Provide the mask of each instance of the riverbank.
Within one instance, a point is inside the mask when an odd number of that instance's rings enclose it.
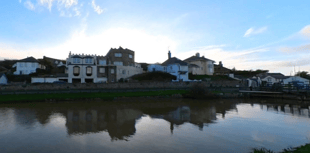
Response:
[[[310,144],[306,144],[306,145],[294,148],[283,149],[283,151],[279,153],[309,153],[310,151]],[[254,149],[253,153],[274,153],[276,152],[263,148],[259,149]]]
[[[182,98],[182,94],[185,94],[189,92],[186,90],[163,90],[161,91],[156,91],[134,92],[117,92],[95,93],[63,93],[41,94],[30,94],[8,95],[1,95],[0,102],[1,103],[7,103],[28,102],[53,102],[64,101],[85,100],[112,100],[116,98],[127,97],[164,97],[166,96],[176,98]]]

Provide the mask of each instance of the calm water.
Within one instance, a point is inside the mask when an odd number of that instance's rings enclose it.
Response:
[[[294,147],[310,143],[310,114],[308,105],[287,105],[264,100],[263,102],[268,104],[259,104],[260,100],[219,100],[211,102],[201,101],[189,101],[183,100],[175,101],[158,101],[138,102],[107,103],[103,104],[98,102],[76,103],[52,103],[44,104],[40,103],[5,105],[0,105],[0,152],[45,152],[118,152],[250,152],[252,148],[263,147],[277,151],[290,147]]]

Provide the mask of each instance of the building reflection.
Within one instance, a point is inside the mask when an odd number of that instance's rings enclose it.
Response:
[[[69,135],[80,134],[95,133],[99,132],[104,131],[108,132],[112,140],[127,140],[127,138],[135,134],[136,130],[135,128],[136,120],[142,116],[142,112],[138,110],[131,109],[109,110],[91,109],[93,110],[68,110],[66,114],[66,119],[67,119],[66,123],[67,131]]]
[[[236,103],[222,103],[220,104],[204,105],[200,105],[180,106],[171,111],[167,112],[163,114],[150,115],[150,117],[163,119],[169,122],[170,122],[170,129],[172,134],[173,132],[175,124],[177,126],[186,123],[190,123],[199,127],[199,130],[203,130],[203,127],[215,122],[217,119],[217,114],[221,114],[224,119],[226,112],[234,109],[237,110],[236,105]]]
[[[305,117],[310,118],[310,112],[308,107],[303,107],[296,105],[279,104],[273,104],[263,105],[261,104],[260,106],[263,111],[263,107],[267,107],[267,111],[272,111],[280,113],[291,114],[291,115]]]
[[[55,104],[51,107],[43,104],[37,107],[24,107],[14,108],[14,116],[16,123],[27,129],[30,129],[39,124],[44,125],[48,124],[52,115],[56,113],[61,114],[66,120],[65,126],[67,129],[67,135],[80,135],[92,133],[107,132],[109,135],[112,141],[117,140],[128,140],[128,138],[133,136],[136,132],[135,126],[138,120],[144,115],[148,115],[152,118],[162,119],[170,123],[166,128],[173,134],[175,127],[187,123],[197,126],[199,130],[202,130],[209,125],[215,123],[220,117],[225,118],[226,114],[232,111],[237,111],[237,103],[229,102],[224,101],[224,102],[219,101],[214,103],[185,103],[180,104],[174,103],[168,106],[161,104],[153,104],[117,105],[116,104],[110,105],[90,105],[80,106]],[[310,118],[309,106],[277,104],[259,104],[260,108],[265,111],[269,111],[279,113],[288,114]],[[252,106],[256,105],[257,104],[252,104]]]

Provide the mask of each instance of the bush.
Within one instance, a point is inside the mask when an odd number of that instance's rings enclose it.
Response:
[[[176,80],[176,76],[172,75],[168,73],[162,72],[148,72],[146,73],[138,74],[131,77],[131,79],[141,81],[167,81]]]
[[[207,87],[208,86],[203,85],[205,84],[198,83],[196,84],[195,84],[190,88],[189,92],[188,97],[196,99],[209,98],[216,98],[216,95],[209,91]]]

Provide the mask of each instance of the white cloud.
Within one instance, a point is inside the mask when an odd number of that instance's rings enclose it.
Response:
[[[295,47],[283,47],[279,48],[279,51],[287,53],[296,53],[300,52],[298,53],[305,52],[309,52],[310,50],[310,44],[306,44],[308,45],[303,45]]]
[[[32,48],[25,50],[19,50],[24,47],[17,48],[8,47],[9,46],[15,46],[13,45],[7,45],[7,47],[4,47],[0,45],[0,52],[2,57],[7,58],[15,58],[19,59],[24,58],[28,56],[33,56],[41,59],[44,55],[55,58],[64,59],[68,56],[69,52],[72,51],[72,53],[82,53],[102,55],[105,56],[110,48],[118,48],[119,46],[130,49],[135,51],[135,62],[146,62],[150,63],[163,62],[168,58],[168,45],[174,55],[176,48],[178,43],[167,36],[163,35],[152,35],[142,30],[122,28],[112,28],[104,31],[98,32],[98,34],[90,36],[85,33],[85,29],[76,32],[72,35],[70,39],[61,44],[54,46],[41,48],[37,47]]]
[[[252,35],[256,35],[264,32],[267,30],[267,26],[263,27],[257,29],[253,27],[252,27],[245,32],[244,37],[248,37]]]
[[[303,29],[302,28],[299,32],[299,34],[300,34],[305,37],[308,38],[310,38],[310,25],[305,26]]]
[[[81,16],[80,7],[72,7],[74,6],[78,6],[78,0],[37,0],[37,3],[35,4],[34,5],[31,1],[27,0],[24,4],[26,5],[24,6],[30,10],[35,10],[36,8],[40,8],[39,10],[43,8],[47,8],[51,13],[54,6],[57,6],[57,9],[62,17]],[[21,2],[21,1],[22,0],[18,1]],[[83,6],[81,5],[80,5],[81,7]],[[75,15],[72,15],[73,14]]]
[[[21,1],[23,0],[19,0],[19,3],[23,2]]]
[[[95,0],[92,0],[92,6],[95,12],[100,15],[101,14],[102,14],[104,10],[103,9],[102,10],[100,6],[95,4]]]
[[[35,11],[35,7],[34,4],[30,1],[29,0],[24,3],[24,4],[26,8],[33,11],[34,9]]]

